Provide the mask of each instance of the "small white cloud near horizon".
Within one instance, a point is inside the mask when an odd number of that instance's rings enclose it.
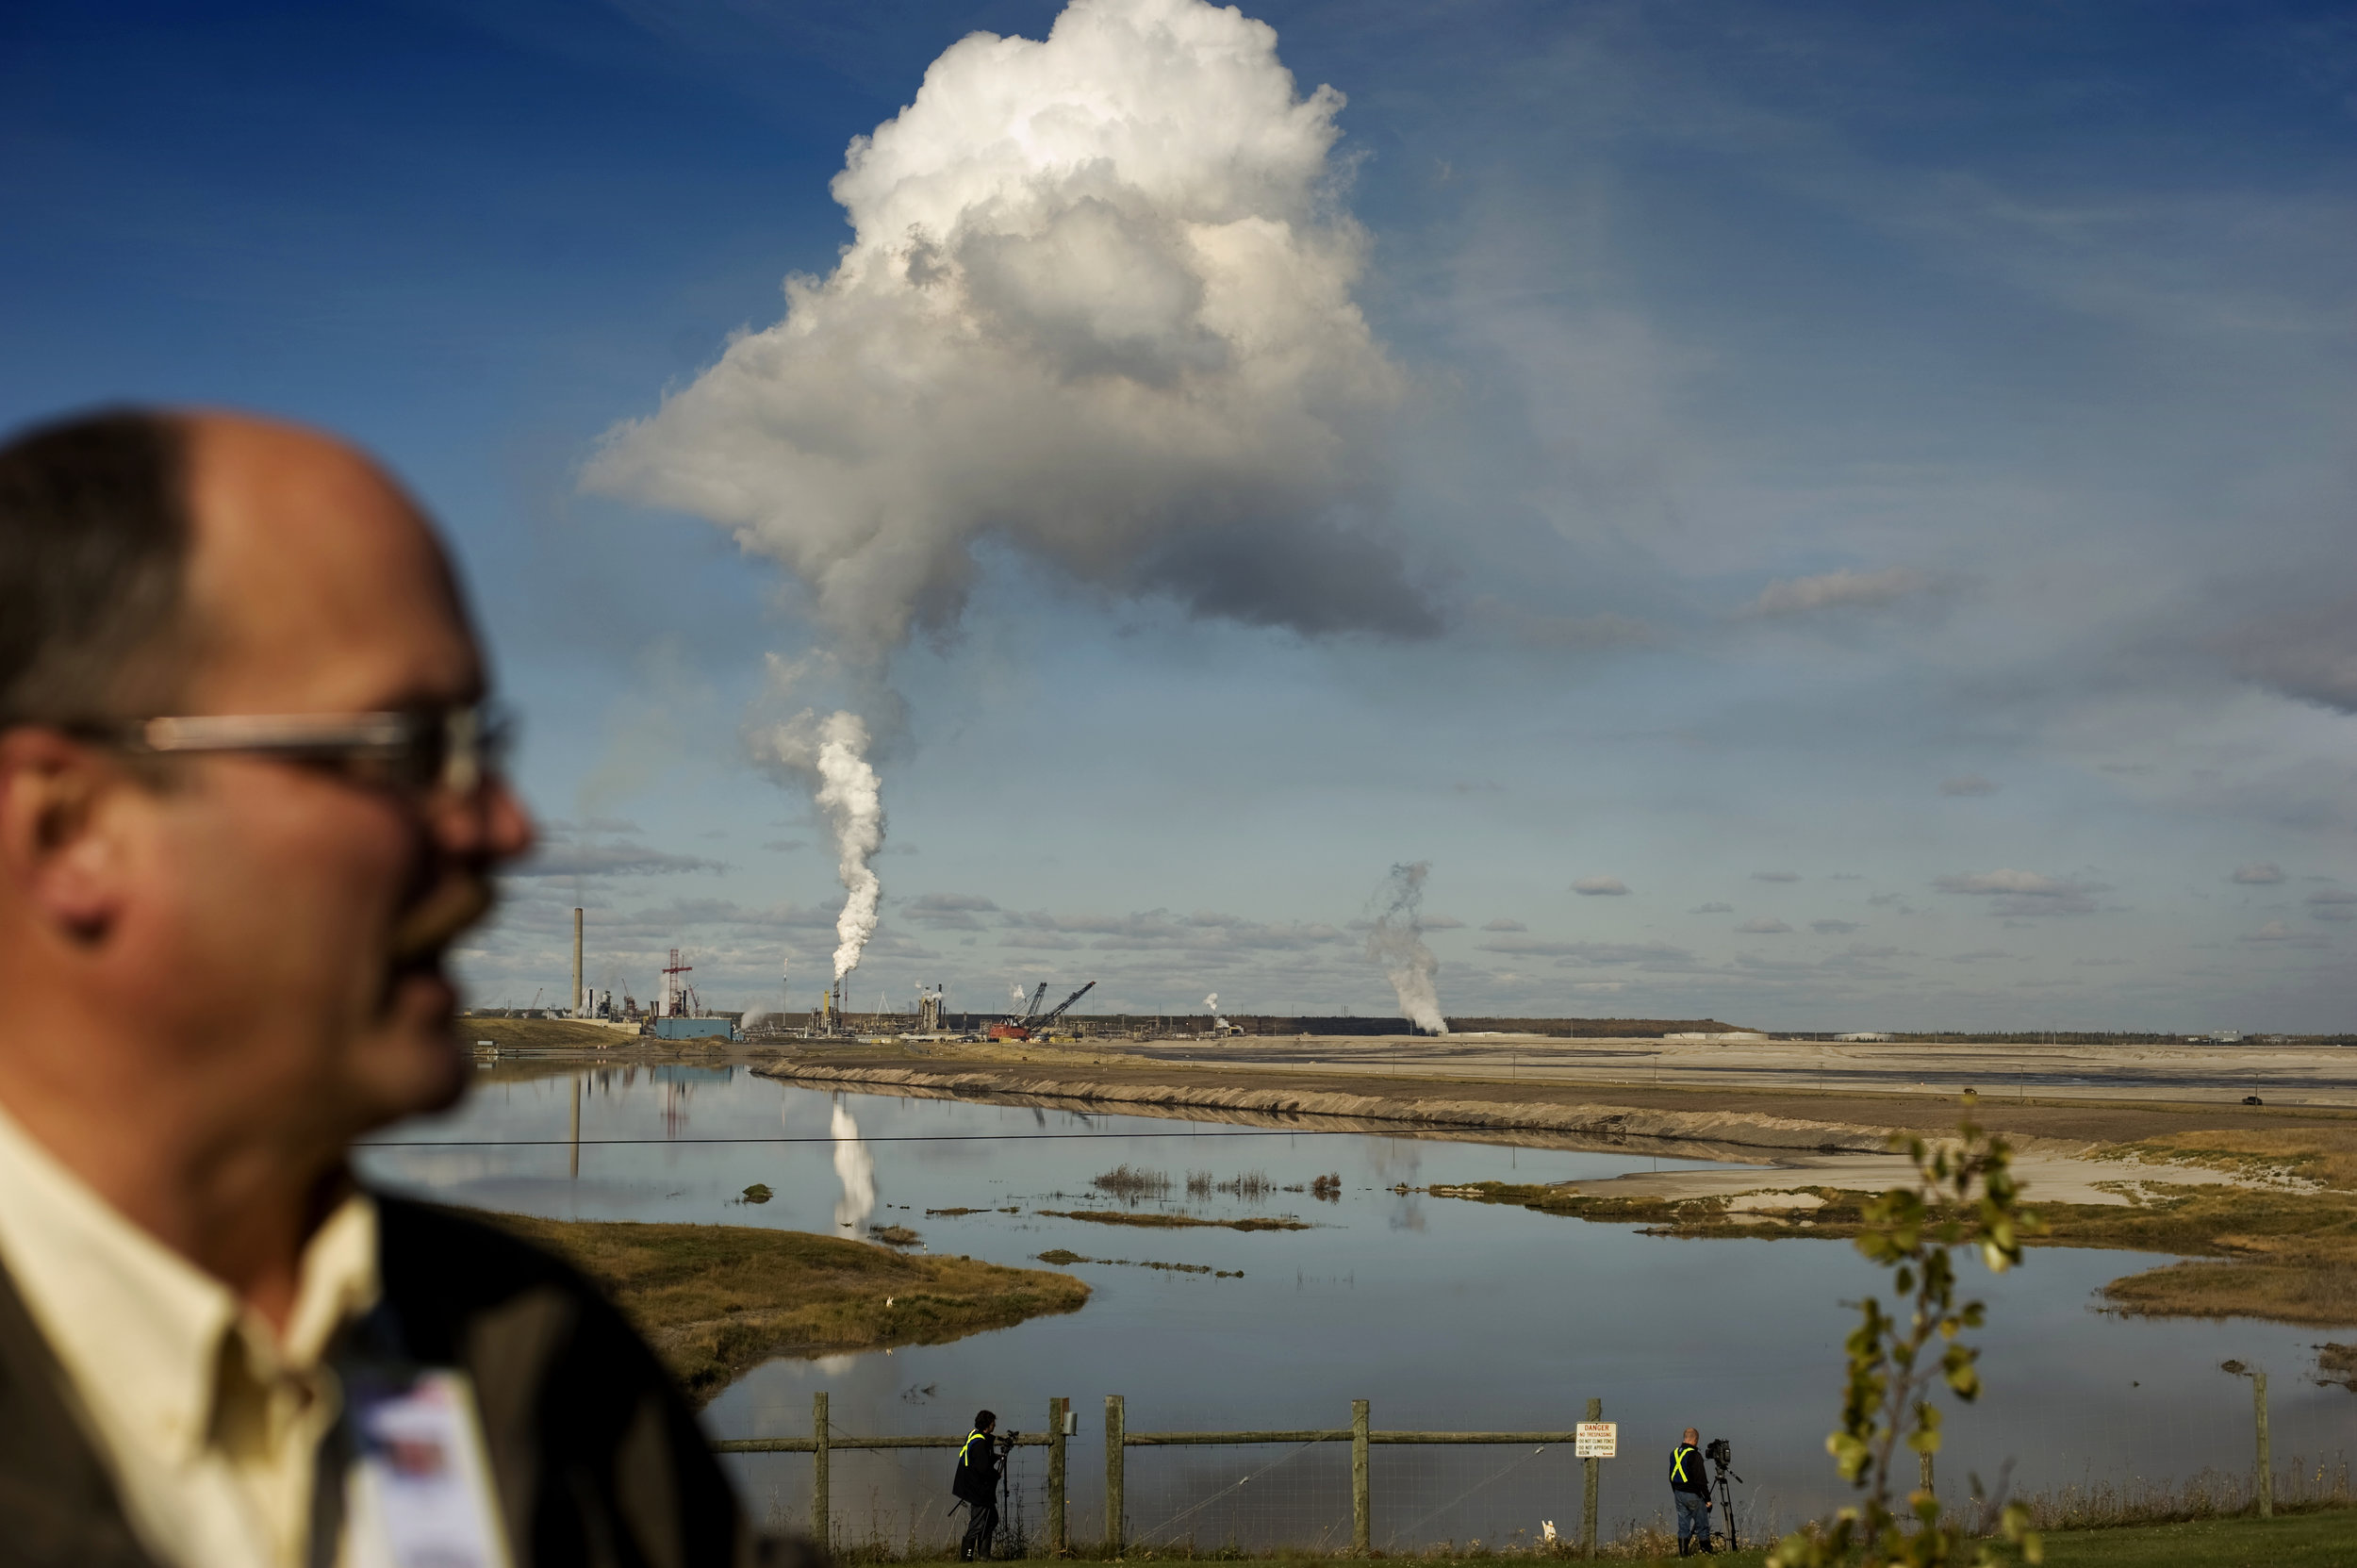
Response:
[[[1720,901],[1709,901],[1694,907],[1689,913],[1695,915],[1725,914],[1734,912],[1734,905]]]
[[[1943,797],[1984,797],[1997,794],[2002,786],[1979,774],[1968,774],[1946,779],[1938,785],[1938,793]]]
[[[1931,586],[1931,579],[1923,573],[1906,567],[1893,567],[1875,571],[1860,571],[1845,569],[1820,575],[1771,582],[1746,612],[1755,618],[1782,618],[1803,616],[1834,610],[1881,608]]]
[[[2279,883],[2287,880],[2284,872],[2275,863],[2252,863],[2239,867],[2233,872],[2229,880],[2235,883],[2264,885]]]
[[[1525,932],[1528,928],[1524,922],[1508,917],[1499,917],[1485,923],[1481,929],[1486,932],[1498,933],[1508,933]]]
[[[2063,914],[2090,914],[2099,909],[2093,895],[2108,890],[2107,885],[2007,868],[1986,872],[1941,876],[1934,880],[1934,886],[1943,893],[1993,898],[1992,915],[2010,917]]]
[[[1773,883],[1796,883],[1801,880],[1800,874],[1794,871],[1785,870],[1767,870],[1751,873],[1751,880]]]
[[[1739,923],[1734,929],[1739,933],[1750,934],[1781,934],[1790,933],[1793,928],[1780,919],[1768,916],[1758,916]]]
[[[1628,895],[1632,890],[1619,878],[1600,875],[1580,878],[1572,884],[1572,891],[1583,897],[1607,896],[1616,897]]]

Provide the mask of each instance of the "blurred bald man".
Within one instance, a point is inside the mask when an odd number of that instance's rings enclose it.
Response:
[[[491,871],[529,848],[534,829],[503,778],[483,660],[446,556],[418,507],[369,459],[317,433],[235,416],[121,411],[49,424],[0,447],[0,1560],[152,1568],[310,1568],[336,1563],[733,1565],[762,1556],[693,1418],[651,1352],[572,1271],[480,1223],[360,1189],[346,1152],[360,1133],[453,1102],[464,1083],[445,949],[489,907]]]

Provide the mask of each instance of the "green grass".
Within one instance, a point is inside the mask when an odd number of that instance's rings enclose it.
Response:
[[[2342,1568],[2357,1561],[2357,1510],[2334,1509],[2261,1521],[2254,1518],[2213,1519],[2172,1524],[2056,1533],[2045,1536],[2045,1562],[2054,1568],[2103,1568],[2151,1565],[2155,1568]]]
[[[2357,1563],[2357,1510],[2335,1508],[2306,1510],[2264,1521],[2250,1516],[2048,1533],[2043,1537],[2047,1568],[2345,1568]],[[1248,1552],[1231,1548],[1133,1547],[1124,1559],[1109,1558],[1101,1544],[1082,1543],[1068,1561],[1079,1563],[1220,1562],[1329,1564],[1347,1558],[1347,1553],[1293,1550]],[[1553,1548],[1396,1555],[1393,1560],[1425,1568],[1499,1568],[1500,1563],[1569,1563],[1580,1560],[1568,1544]],[[1670,1568],[1682,1560],[1673,1555],[1632,1557],[1607,1548],[1598,1560],[1633,1568]],[[927,1554],[902,1555],[872,1547],[838,1552],[843,1561],[932,1561]],[[1768,1548],[1764,1545],[1737,1554],[1722,1554],[1705,1560],[1722,1568],[1762,1568]]]

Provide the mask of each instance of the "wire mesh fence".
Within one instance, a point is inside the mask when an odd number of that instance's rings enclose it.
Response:
[[[1096,1554],[1111,1547],[1153,1556],[1577,1553],[1587,1469],[1565,1434],[1388,1432],[1368,1420],[1286,1433],[1154,1432],[1129,1428],[1119,1399],[1114,1423],[1073,1418],[1068,1432],[1026,1431],[1006,1457],[997,1558]],[[2261,1488],[2251,1385],[2228,1383],[2199,1419],[2160,1434],[2120,1421],[2113,1447],[2059,1467],[2052,1445],[2036,1468],[1978,1461],[1969,1448],[1942,1453],[1935,1487],[1950,1513],[1968,1526],[1993,1516],[2000,1493],[2029,1503],[2037,1528],[2052,1529],[2251,1512],[2265,1490],[2279,1511],[2354,1502],[2350,1459],[2357,1439],[2357,1400],[2346,1390],[2301,1386],[2274,1405],[2266,1488]],[[966,1524],[948,1494],[961,1434],[865,1438],[829,1428],[824,1450],[813,1435],[723,1443],[768,1528],[824,1535],[836,1555],[860,1561],[952,1556]],[[1650,1444],[1624,1440],[1619,1457],[1599,1465],[1595,1549],[1607,1557],[1675,1549],[1669,1496]],[[1848,1500],[1821,1456],[1798,1481],[1760,1465],[1752,1482],[1733,1476],[1712,1525],[1748,1545],[1769,1542]],[[2005,1428],[2035,1440],[2047,1423],[2075,1440],[2086,1431],[2082,1412],[2014,1400]]]

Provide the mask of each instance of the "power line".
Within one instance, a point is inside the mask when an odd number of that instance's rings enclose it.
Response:
[[[350,1147],[606,1147],[640,1145],[830,1145],[841,1142],[885,1143],[970,1141],[1074,1141],[1164,1137],[1216,1138],[1260,1138],[1317,1136],[1407,1137],[1417,1134],[1356,1129],[1176,1131],[881,1135],[865,1133],[847,1139],[824,1136],[569,1139],[480,1138],[428,1140],[360,1140]]]

